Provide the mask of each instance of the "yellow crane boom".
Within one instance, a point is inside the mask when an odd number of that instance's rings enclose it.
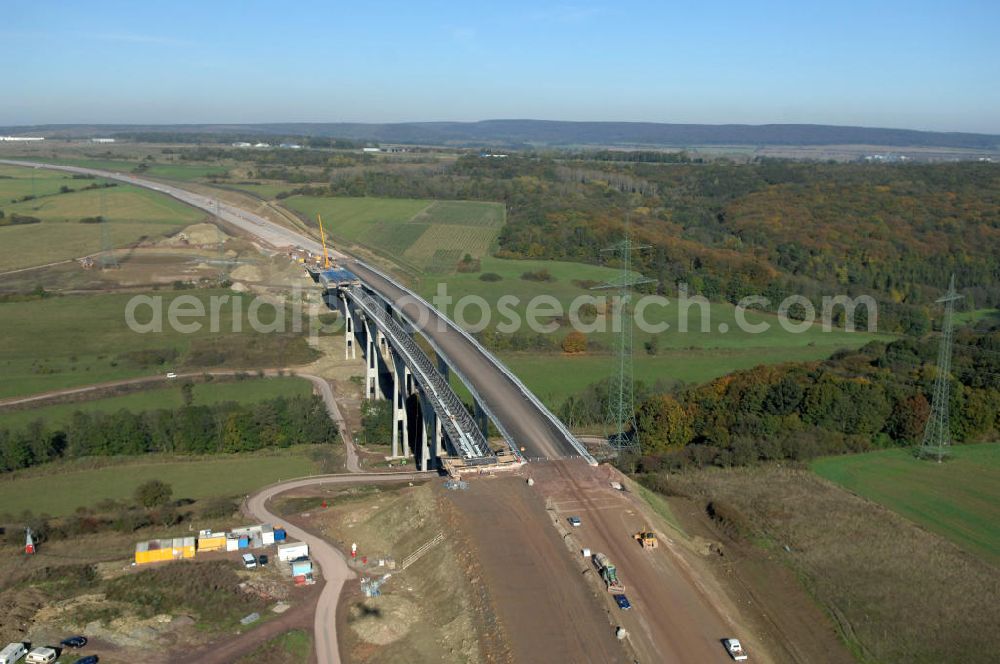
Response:
[[[318,223],[321,236],[321,241],[323,252],[323,265],[324,269],[328,269],[330,266],[330,262],[325,241],[325,236],[321,219],[321,215],[317,214]]]

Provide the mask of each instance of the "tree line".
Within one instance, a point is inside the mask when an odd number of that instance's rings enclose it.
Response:
[[[640,466],[649,471],[693,465],[746,465],[762,460],[787,459],[802,460],[821,455],[920,444],[931,407],[930,400],[937,369],[934,363],[939,337],[931,335],[920,339],[905,338],[891,343],[872,342],[857,350],[839,352],[827,361],[767,366],[736,372],[696,387],[645,394],[637,408],[635,429],[642,451]],[[958,331],[950,383],[951,435],[956,443],[994,439],[1000,431],[1000,330],[978,331],[967,328]],[[607,392],[592,390],[563,408],[586,409],[586,397],[598,398]]]
[[[229,402],[211,405],[191,405],[172,410],[162,409],[136,413],[126,410],[109,413],[76,411],[65,426],[51,427],[38,420],[20,430],[0,429],[0,472],[8,472],[42,464],[56,459],[95,456],[135,455],[150,453],[202,454],[245,452],[274,447],[283,448],[302,443],[333,443],[338,435],[337,427],[330,419],[321,399],[317,396],[277,397],[251,404]]]

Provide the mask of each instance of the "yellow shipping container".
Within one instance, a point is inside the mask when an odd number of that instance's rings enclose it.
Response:
[[[195,557],[195,537],[155,540],[136,543],[135,560],[136,564],[144,564],[170,561],[176,559]]]
[[[199,538],[197,542],[197,550],[203,552],[222,550],[225,550],[226,546],[226,537],[223,535],[219,537]]]

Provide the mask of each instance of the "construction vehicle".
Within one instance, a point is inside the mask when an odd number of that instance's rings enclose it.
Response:
[[[658,547],[658,540],[656,534],[651,531],[640,531],[633,535],[634,539],[639,542],[643,549],[654,549]]]
[[[737,661],[743,661],[747,660],[747,655],[740,642],[738,639],[729,638],[724,640],[723,643],[727,651],[732,658]]]
[[[593,556],[593,561],[606,585],[608,592],[620,593],[624,591],[624,585],[618,580],[616,568],[605,554],[597,552]]]

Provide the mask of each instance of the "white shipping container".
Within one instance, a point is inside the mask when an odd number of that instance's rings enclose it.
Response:
[[[307,557],[309,552],[307,543],[299,542],[281,544],[277,548],[277,553],[279,561],[291,561],[301,557]]]
[[[239,541],[237,537],[228,536],[226,540],[226,551],[234,551],[238,550],[238,545]]]

